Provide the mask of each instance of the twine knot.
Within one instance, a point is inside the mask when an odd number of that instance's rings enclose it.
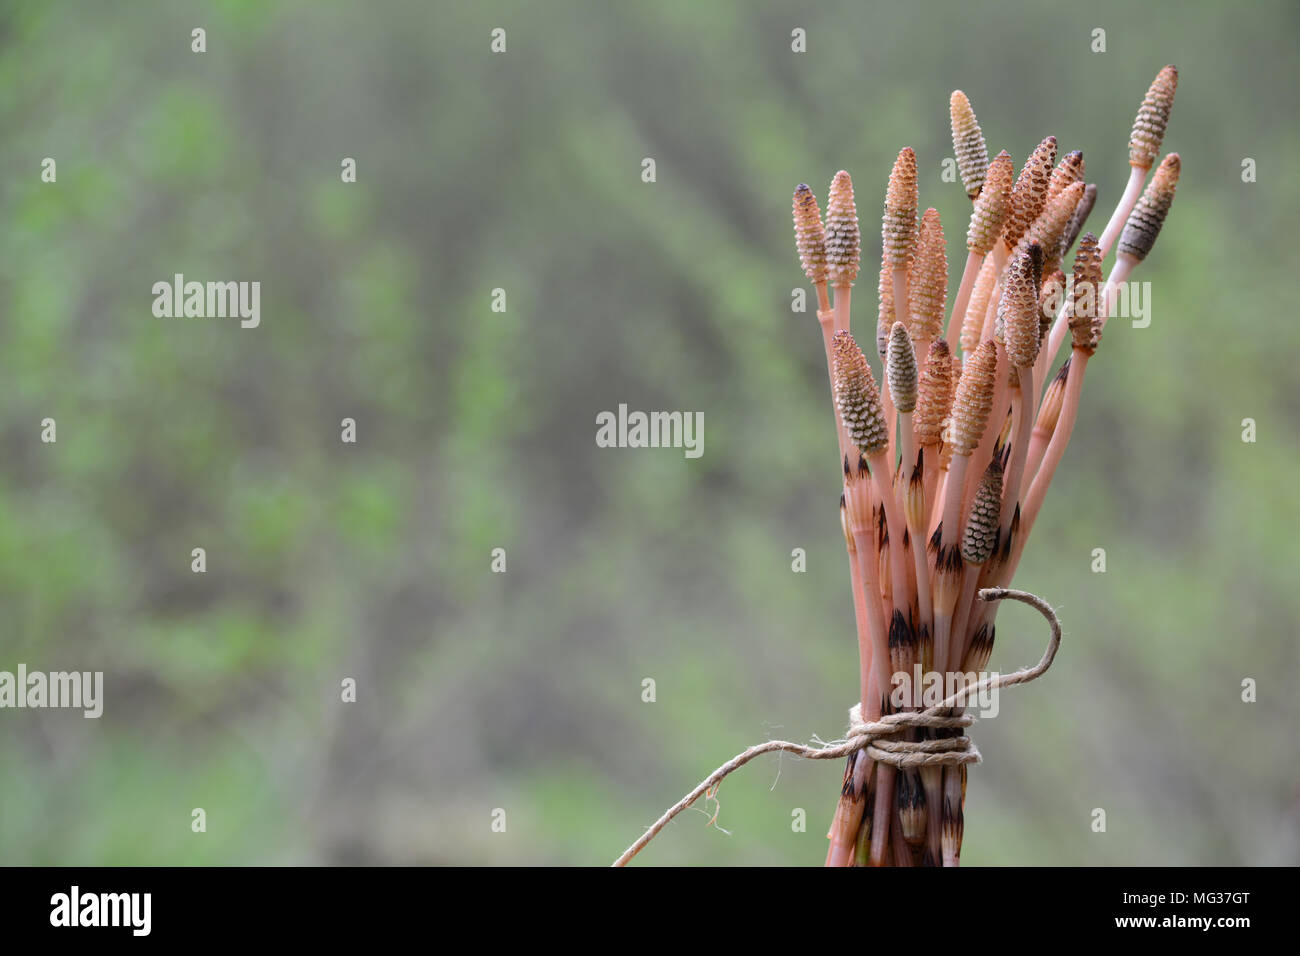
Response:
[[[923,711],[896,712],[873,721],[864,721],[860,702],[849,709],[849,729],[845,740],[858,745],[871,759],[903,769],[912,769],[924,766],[951,766],[980,763],[982,758],[972,739],[964,734],[917,740],[897,739],[900,733],[910,728],[944,729],[965,728],[973,724],[976,718],[970,714],[945,715]]]

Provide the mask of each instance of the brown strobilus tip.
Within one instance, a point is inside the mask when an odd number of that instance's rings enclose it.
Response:
[[[1036,361],[1039,349],[1039,294],[1042,263],[1042,250],[1038,243],[1030,242],[1028,246],[1017,253],[1004,272],[1002,293],[998,303],[997,327],[1004,339],[1008,358],[1019,368],[1031,367]]]
[[[909,311],[911,322],[909,331],[916,342],[928,342],[942,337],[944,313],[947,298],[948,268],[943,230],[938,211],[929,207],[922,218],[914,259],[909,279]]]
[[[963,371],[954,394],[948,439],[955,455],[970,456],[978,445],[984,433],[991,411],[996,369],[996,347],[992,341],[984,341],[963,365]]]
[[[917,230],[916,219],[918,199],[916,156],[911,147],[905,147],[898,155],[890,175],[882,220],[882,245],[893,269],[904,268],[910,263],[916,242]]]
[[[1003,149],[987,168],[983,186],[975,202],[968,229],[967,240],[968,251],[983,256],[992,250],[1005,225],[1011,209],[1011,195],[1014,173],[1014,164],[1008,152]]]
[[[1097,184],[1087,184],[1082,197],[1075,209],[1061,242],[1057,255],[1057,261],[1063,261],[1073,246],[1095,204],[1097,196]]]
[[[1082,151],[1076,150],[1067,154],[1060,161],[1051,175],[1046,201],[1049,206],[1056,197],[1065,189],[1074,183],[1082,181],[1084,176],[1085,165]]]
[[[1069,325],[1073,347],[1091,356],[1096,350],[1101,332],[1100,306],[1102,287],[1102,259],[1097,238],[1091,233],[1087,233],[1081,239],[1075,256]]]
[[[952,355],[945,340],[937,339],[931,344],[925,365],[918,380],[918,394],[913,421],[918,445],[922,447],[938,446],[942,440],[944,423],[951,411],[954,389],[954,378],[952,368]]]
[[[1051,173],[1056,160],[1056,138],[1048,135],[1032,152],[1018,176],[1011,193],[1011,210],[1004,230],[1004,241],[1013,250],[1044,209]]]
[[[884,417],[879,390],[864,355],[849,331],[842,330],[835,333],[833,340],[833,372],[836,402],[847,434],[865,456],[871,456],[888,447],[888,431]]]
[[[1170,153],[1164,159],[1128,218],[1118,243],[1118,253],[1141,261],[1148,255],[1161,229],[1173,200],[1180,173],[1180,158],[1178,153]]]
[[[840,287],[851,286],[856,279],[859,271],[860,251],[860,233],[851,178],[846,171],[841,170],[834,176],[829,192],[825,228],[825,247],[829,279],[833,285]]]
[[[953,146],[958,169],[967,195],[973,200],[980,195],[989,161],[987,148],[980,126],[966,94],[960,90],[954,90],[950,98],[950,114]]]
[[[793,199],[793,217],[797,249],[802,267],[808,279],[814,283],[826,282],[828,277],[824,227],[817,201],[810,187],[806,184],[801,184],[795,188]]]
[[[1153,81],[1145,96],[1135,119],[1129,143],[1130,165],[1145,170],[1150,168],[1159,152],[1167,127],[1178,82],[1178,72],[1175,66],[1169,65],[1162,68]]]

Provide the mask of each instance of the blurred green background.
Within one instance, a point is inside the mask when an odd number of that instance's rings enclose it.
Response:
[[[837,736],[856,692],[856,653],[824,361],[814,314],[791,314],[791,290],[803,285],[790,230],[790,192],[806,180],[821,197],[837,168],[854,174],[865,240],[856,326],[874,329],[879,202],[897,149],[918,150],[922,201],[942,213],[955,292],[969,205],[959,185],[943,181],[950,89],[969,92],[990,146],[1022,159],[1045,133],[1085,153],[1099,232],[1127,177],[1127,133],[1146,86],[1165,62],[1182,71],[1166,148],[1182,153],[1183,177],[1165,233],[1137,276],[1155,290],[1149,329],[1112,322],[1091,369],[1076,433],[1016,581],[1059,606],[1067,637],[1049,676],[1003,696],[1001,715],[975,731],[986,761],[969,778],[965,864],[1274,864],[1300,861],[1299,720],[1294,468],[1300,443],[1295,276],[1297,8],[1293,4],[1105,3],[1050,12],[1040,4],[525,3],[8,3],[0,15],[0,602],[0,668],[104,670],[104,717],[57,711],[0,711],[0,863],[606,863],[714,765],[756,740]],[[717,826],[688,812],[641,855],[641,864],[820,864],[842,767],[769,756],[726,782]],[[619,407],[704,412],[704,455],[596,448],[595,415]],[[193,280],[260,280],[263,321],[153,318],[151,285],[180,271]],[[993,665],[1007,671],[1037,659],[1046,634],[1032,610],[1004,608]],[[357,159],[358,183],[340,182],[342,157]],[[207,549],[207,574],[190,572],[191,548]],[[340,703],[340,680],[357,679],[358,702]],[[357,444],[340,442],[341,418],[357,420]],[[191,28],[207,29],[207,53],[191,53]],[[57,184],[40,182],[42,158],[57,160]],[[57,419],[57,444],[39,441],[44,417]],[[507,573],[490,573],[491,549],[506,549]],[[1244,677],[1258,680],[1258,703],[1240,701]],[[791,549],[806,549],[807,573],[791,573]],[[1244,157],[1258,161],[1258,183],[1241,182]],[[191,833],[192,808],[205,808],[207,833]],[[808,53],[791,52],[793,28],[806,29]],[[641,182],[642,158],[656,159],[657,183]],[[494,27],[506,29],[506,53],[489,52]],[[1107,810],[1107,833],[1089,829],[1094,807]],[[1090,573],[1096,547],[1107,549],[1107,573]],[[1242,443],[1242,419],[1257,421],[1258,442]],[[1093,28],[1107,30],[1107,52],[1091,52]]]

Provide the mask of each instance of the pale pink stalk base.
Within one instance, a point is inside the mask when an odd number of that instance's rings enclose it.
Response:
[[[869,865],[876,867],[884,866],[887,841],[890,832],[890,819],[895,797],[895,784],[897,771],[894,766],[882,762],[878,764],[877,778],[869,860]]]
[[[851,292],[848,286],[836,287],[835,308],[831,309],[826,283],[816,283],[819,304],[818,319],[822,332],[829,379],[831,384],[834,419],[836,423],[840,468],[848,450],[854,447],[848,438],[838,412],[834,407],[833,356],[832,342],[835,331],[848,329],[850,321]],[[873,620],[867,595],[869,587],[862,572],[862,564],[855,549],[849,549],[851,584],[860,655],[860,689],[864,714],[871,697],[873,650],[871,628]],[[829,843],[826,866],[847,866],[853,863],[857,833],[865,806],[864,801],[846,802],[842,797],[828,835]],[[857,793],[861,791],[872,762],[862,755],[855,763],[854,776]],[[877,620],[881,617],[878,596],[875,603]]]
[[[895,459],[895,424],[896,415],[894,403],[887,387],[881,389],[882,414],[887,424],[887,440],[886,453],[891,464]],[[886,370],[882,367],[882,382],[887,374]]]
[[[1042,461],[1026,496],[1021,518],[1021,542],[1026,539],[1040,510],[1048,488],[1067,446],[1076,420],[1082,387],[1089,356],[1081,350],[1074,350],[1071,361],[1071,369],[1066,382],[1061,412],[1057,424]]]
[[[946,491],[944,514],[941,526],[940,553],[960,540],[961,529],[960,525],[963,500],[962,488],[970,460],[968,456],[955,455],[952,460]],[[937,573],[933,583],[936,591],[934,602],[934,670],[942,674],[948,667],[951,626],[951,606],[945,606],[939,601],[938,585],[944,578]]]
[[[868,556],[859,562],[865,573],[863,583],[866,592],[873,649],[872,673],[877,691],[862,703],[864,719],[872,720],[881,717],[882,704],[889,692],[889,657],[887,635],[879,589],[873,581],[866,579],[865,569],[870,562],[870,555],[875,554],[871,529],[854,528],[853,532],[859,556]],[[873,811],[872,860],[883,860],[884,846],[883,841],[877,849],[877,834],[882,842],[889,833],[888,824],[889,803],[893,798],[893,768],[882,764],[877,771],[876,804]],[[882,805],[881,792],[886,792],[888,796]]]
[[[1113,312],[1114,300],[1117,295],[1117,287],[1127,281],[1132,272],[1140,261],[1130,256],[1122,253],[1117,256],[1116,261],[1102,291],[1099,302],[1100,316],[1103,328]]]
[[[1070,299],[1063,294],[1063,299],[1047,335],[1040,343],[1040,350],[1033,368],[1034,381],[1038,383],[1044,383],[1048,381],[1047,375],[1059,346],[1059,341],[1055,349],[1051,346],[1052,337],[1057,327],[1064,319],[1068,321],[1068,313],[1070,309]],[[1042,396],[1036,389],[1033,398],[1031,416],[1036,416]]]
[[[992,340],[995,327],[997,308],[1000,297],[1001,287],[1001,276],[1011,251],[1004,241],[998,240],[993,253],[994,259],[994,271],[998,278],[991,295],[986,311],[980,338],[981,342]]]
[[[842,795],[827,835],[830,842],[825,863],[826,867],[845,867],[853,865],[857,835],[865,809],[865,800],[847,801]],[[861,794],[873,761],[860,752],[856,756],[853,773],[854,792]]]
[[[1031,437],[1026,459],[1025,472],[1026,479],[1031,481],[1037,473],[1045,451],[1051,436],[1047,433],[1035,429]]]
[[[1134,166],[1131,169],[1130,178],[1120,201],[1113,212],[1099,240],[1099,248],[1103,261],[1119,235],[1141,194],[1148,169]]]
[[[960,455],[953,455],[945,485],[942,525],[941,547],[945,547],[959,540],[960,529],[959,525],[965,480],[970,460],[970,456]]]
[[[925,529],[909,523],[907,527],[911,542],[919,617],[918,626],[928,628],[932,626],[932,606],[926,549]],[[900,496],[906,496],[915,470],[916,456],[915,441],[912,429],[912,413],[900,413],[900,441],[902,457],[902,465],[899,486]]]
[[[871,694],[870,670],[873,661],[874,649],[871,633],[860,558],[855,546],[849,553],[851,582],[860,660],[860,686],[861,702],[865,712],[866,703]]]
[[[968,252],[968,256],[963,272],[960,284],[950,317],[946,335],[946,340],[952,355],[960,355],[960,335],[966,310],[973,287],[984,261],[985,257],[974,252]],[[918,359],[922,356],[918,351]]]
[[[832,341],[835,330],[834,325],[835,313],[823,310],[818,312],[818,318],[822,333],[829,380],[831,387],[831,392],[833,419],[836,425],[839,456],[841,466],[848,450],[853,447],[846,434],[835,401],[833,363],[834,362]]]
[[[882,701],[889,693],[889,668],[888,634],[878,585],[870,573],[871,558],[876,554],[870,529],[854,528],[853,533],[859,559],[858,563],[867,611],[868,631],[872,647],[872,671],[876,680],[868,682],[875,687],[875,693],[869,693],[862,703],[864,718],[870,720],[881,716]]]
[[[940,524],[946,504],[951,462],[948,469],[939,469],[935,479],[935,492],[927,498],[929,503],[930,511],[926,541],[928,542]],[[941,446],[936,446],[935,450],[938,454]]]
[[[951,633],[953,637],[952,647],[953,651],[950,670],[959,672],[963,670],[963,665],[969,642],[969,624],[972,613],[975,593],[980,583],[983,566],[966,563],[962,591],[959,597]]]
[[[1068,322],[1073,313],[1072,303],[1067,300],[1058,313],[1051,327],[1046,341],[1043,345],[1040,361],[1045,359],[1049,363],[1059,350],[1068,328]]]
[[[891,274],[894,299],[894,312],[896,321],[902,321],[907,328],[911,330],[908,273],[908,268],[893,268]]]
[[[883,451],[868,459],[877,494],[884,509],[889,536],[889,552],[892,602],[895,609],[902,610],[905,616],[911,604],[907,586],[908,580],[902,539],[905,526],[891,482],[890,463]]]
[[[835,289],[834,302],[834,327],[836,331],[849,330],[850,326],[851,306],[851,285],[836,285]]]
[[[1004,487],[1004,494],[1000,518],[1000,527],[1004,535],[1008,532],[1020,494],[1028,450],[1030,429],[1030,410],[1034,400],[1033,396],[1034,386],[1032,369],[1026,368],[1015,368],[1011,371],[1017,375],[1019,386],[1017,397],[1016,417],[1012,453]]]

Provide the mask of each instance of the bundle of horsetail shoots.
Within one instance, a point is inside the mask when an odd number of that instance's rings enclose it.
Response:
[[[1098,187],[1086,182],[1083,151],[1073,150],[1057,161],[1057,138],[1046,135],[1017,172],[1006,149],[989,161],[984,134],[966,93],[954,91],[949,102],[953,147],[962,185],[972,204],[961,281],[948,311],[948,262],[942,222],[935,208],[919,212],[918,158],[910,146],[898,152],[884,195],[874,354],[880,361],[880,384],[851,327],[851,289],[859,274],[862,245],[851,177],[841,169],[830,186],[825,220],[808,185],[796,188],[793,207],[797,250],[806,276],[815,285],[836,420],[842,489],[840,502],[859,645],[861,713],[869,721],[891,712],[896,678],[918,667],[947,686],[984,669],[994,648],[996,605],[976,600],[980,588],[1009,586],[1077,419],[1085,374],[1118,289],[1149,254],[1170,209],[1180,171],[1179,154],[1167,154],[1146,182],[1159,154],[1177,86],[1177,69],[1161,69],[1140,106],[1129,141],[1130,180],[1100,238],[1085,229]],[[827,865],[958,865],[964,828],[965,764],[900,770],[859,750],[850,755],[830,832]],[[1067,334],[1072,344],[1062,365],[1052,370]],[[1113,245],[1116,259],[1103,284],[1103,264]],[[961,727],[924,730],[930,735],[961,734]]]

